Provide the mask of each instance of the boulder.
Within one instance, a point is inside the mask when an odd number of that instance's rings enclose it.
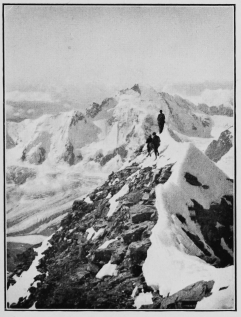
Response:
[[[98,263],[102,262],[107,263],[110,261],[112,253],[113,253],[113,250],[111,249],[98,249],[94,251],[94,253],[93,262],[98,264]]]
[[[152,216],[155,214],[156,210],[156,208],[152,206],[140,205],[136,205],[130,208],[130,213],[131,221],[136,224],[139,223],[146,221],[150,221]]]
[[[224,130],[220,135],[218,140],[214,140],[210,143],[205,152],[205,153],[209,158],[215,162],[218,162],[230,149],[233,145],[233,138],[232,133],[228,130]]]
[[[97,274],[100,269],[100,267],[99,266],[95,264],[90,262],[89,264],[88,262],[88,265],[86,269],[87,271],[92,273]]]
[[[143,232],[147,227],[147,224],[143,224],[141,225],[137,225],[124,232],[122,235],[123,239],[126,244],[131,244],[129,243],[133,242],[137,241],[141,239],[141,236]]]
[[[135,192],[131,192],[124,196],[119,200],[124,200],[124,203],[127,205],[134,205],[136,204],[142,199],[143,193],[142,191],[133,191]]]
[[[120,245],[112,245],[115,249],[115,250],[111,257],[111,262],[112,264],[116,264],[119,265],[123,260],[126,254],[127,248],[128,247],[122,244]]]
[[[210,295],[212,289],[214,284],[214,281],[200,281],[188,286],[182,290],[179,291],[171,296],[164,298],[161,302],[160,308],[163,309],[184,308],[195,309],[197,302]]]
[[[146,240],[135,242],[133,242],[129,245],[128,250],[126,255],[130,260],[131,265],[142,265],[143,261],[145,261],[147,255],[147,251],[149,248],[151,244],[151,241],[148,239],[144,239]]]

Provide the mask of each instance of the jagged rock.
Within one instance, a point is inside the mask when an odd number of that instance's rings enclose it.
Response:
[[[131,221],[136,224],[142,222],[151,220],[151,216],[155,213],[155,207],[142,205],[136,205],[130,208]]]
[[[215,254],[219,259],[218,263],[214,263],[215,266],[222,267],[229,265],[233,263],[233,257],[222,245],[222,239],[230,250],[232,253],[233,247],[233,234],[232,230],[233,222],[233,196],[226,195],[221,198],[220,203],[212,203],[209,209],[204,209],[197,201],[193,200],[193,206],[188,207],[190,211],[194,211],[195,213],[191,218],[198,223],[203,236],[207,244],[211,247]],[[190,238],[197,244],[197,240],[189,233]],[[217,228],[217,223],[220,225]]]
[[[7,289],[11,286],[9,285],[14,285],[16,282],[14,278],[12,277],[7,277]]]
[[[147,224],[145,223],[141,225],[137,225],[124,232],[122,235],[123,239],[126,244],[131,244],[129,243],[133,242],[137,241],[141,239],[142,232],[147,228]]]
[[[152,188],[150,192],[150,198],[155,199],[156,197],[155,192],[155,188]]]
[[[149,194],[145,192],[143,196],[142,195],[142,200],[147,201],[149,198]]]
[[[139,93],[140,94],[141,94],[141,90],[139,85],[137,84],[135,84],[131,89]]]
[[[32,179],[36,177],[36,172],[34,169],[25,167],[13,166],[8,166],[6,170],[6,179],[7,183],[11,183],[19,185],[24,184],[28,179]]]
[[[109,161],[117,155],[121,155],[119,156],[123,159],[127,157],[128,152],[125,148],[125,146],[121,146],[121,147],[115,149],[112,153],[108,154],[101,159],[100,161],[100,165],[103,166]]]
[[[228,130],[224,130],[220,135],[217,141],[215,140],[212,141],[207,148],[205,152],[205,153],[209,158],[215,162],[218,162],[222,157],[224,155],[228,152],[233,145],[232,142],[233,137],[231,132]]]
[[[78,282],[83,281],[88,275],[89,277],[89,272],[87,270],[87,265],[83,265],[77,269],[74,274],[75,275],[71,275],[70,279],[74,282]]]
[[[74,147],[70,141],[66,144],[65,145],[65,151],[62,157],[65,162],[69,163],[69,165],[73,165],[75,161]]]
[[[109,249],[105,248],[107,249],[98,249],[94,251],[94,255],[93,260],[92,258],[93,263],[97,263],[97,264],[101,262],[106,263],[110,262],[111,256],[114,250],[113,249]]]
[[[32,164],[41,164],[45,161],[46,157],[46,151],[44,147],[42,146],[38,146],[36,149],[32,150],[29,151],[27,155],[26,154],[24,159],[24,154],[23,152],[22,160],[28,159],[27,160]]]
[[[225,115],[231,117],[233,116],[233,109],[229,107],[225,107],[224,105],[214,106],[209,107],[208,105],[204,104],[198,104],[198,109],[199,109],[205,113],[211,115]]]
[[[157,218],[159,217],[156,216],[156,219],[155,220],[153,216],[152,219],[152,221],[150,221],[147,228],[143,231],[141,239],[145,239],[150,237],[152,233],[152,229],[156,223],[157,222]],[[155,215],[156,215],[158,214],[156,212]]]
[[[100,105],[97,103],[93,102],[93,103],[90,107],[86,109],[86,116],[89,117],[94,118],[102,109],[102,105]]]
[[[150,240],[148,239],[144,239],[146,240],[135,242],[133,242],[129,245],[128,250],[126,255],[130,260],[131,265],[141,265],[142,263],[146,258],[147,254],[147,250],[148,250],[151,244]]]
[[[165,166],[158,171],[154,174],[154,178],[153,181],[157,184],[162,184],[166,183],[166,182],[169,178],[170,177],[172,172],[171,173],[171,169],[173,165],[174,164],[169,164]]]
[[[124,204],[133,205],[137,204],[141,199],[143,195],[143,192],[141,191],[133,191],[135,192],[131,192],[121,198],[120,200],[124,200]]]
[[[10,149],[16,146],[16,144],[7,132],[6,135],[6,149]]]
[[[88,262],[88,265],[86,269],[87,271],[92,273],[97,274],[100,269],[100,267],[99,266],[95,264],[90,262],[89,264]]]
[[[199,282],[192,284],[172,295],[164,298],[158,294],[154,296],[153,305],[148,306],[149,309],[195,309],[197,302],[210,295],[214,284],[214,281],[209,281],[207,282],[203,281],[199,281]]]
[[[93,102],[93,104],[89,106],[86,110],[86,116],[91,118],[95,118],[100,112],[101,114],[101,110],[110,109],[114,107],[117,103],[117,101],[113,98],[105,98],[100,105],[97,103]]]
[[[85,201],[81,200],[75,200],[73,203],[72,207],[72,211],[78,211],[84,214],[88,213],[94,209],[94,205],[86,203]]]
[[[41,281],[41,282],[46,278],[46,274],[45,273],[43,274],[39,274],[35,276],[34,281]]]

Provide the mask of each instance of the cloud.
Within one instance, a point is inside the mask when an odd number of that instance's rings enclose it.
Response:
[[[70,104],[66,103],[62,106],[66,109],[71,109],[72,107]]]
[[[179,85],[165,85],[162,90],[168,93],[173,95],[175,94],[179,95],[184,98],[189,100],[197,105],[201,103],[205,103],[209,106],[218,106],[222,104],[225,106],[233,107],[233,88],[207,88],[205,87],[209,84],[205,83],[206,84],[201,84],[191,85],[187,84]],[[211,87],[213,86],[210,84]]]
[[[30,109],[28,110],[27,111],[28,114],[33,114],[35,112],[34,109]]]
[[[8,104],[6,104],[5,107],[6,116],[9,117],[13,116],[14,112],[14,107]]]
[[[7,121],[8,119],[12,119],[18,117],[24,117],[26,116],[25,111],[26,110],[19,107],[15,107],[6,103],[5,107],[6,117]]]
[[[15,91],[7,92],[6,95],[6,99],[7,101],[18,102],[28,101],[29,102],[56,102],[48,92],[30,91],[25,92],[16,90]]]
[[[210,106],[218,106],[222,104],[226,106],[233,106],[233,90],[229,89],[219,89],[213,90],[205,89],[201,95],[201,102],[206,104]]]

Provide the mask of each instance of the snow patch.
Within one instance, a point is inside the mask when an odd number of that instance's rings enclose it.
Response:
[[[111,217],[116,210],[117,205],[118,207],[119,202],[117,201],[116,200],[121,197],[128,193],[129,192],[129,188],[128,184],[125,184],[117,194],[116,194],[109,200],[110,206],[109,213],[108,211],[107,217]]]
[[[110,260],[108,263],[104,265],[98,273],[97,272],[96,278],[102,279],[105,276],[117,276],[118,272],[116,268],[117,268],[117,265],[115,264],[111,264]]]
[[[108,245],[117,240],[117,238],[113,239],[112,239],[104,242],[98,249],[103,249],[107,248]]]
[[[138,288],[136,285],[132,292],[131,297],[134,298],[135,298],[137,290],[138,290]]]
[[[93,202],[89,197],[89,196],[85,198],[84,201],[89,204],[93,204]]]
[[[151,292],[143,293],[143,292],[139,294],[135,299],[134,306],[138,309],[143,305],[148,305],[153,304],[152,298],[152,294]]]
[[[38,235],[29,235],[25,236],[13,236],[7,237],[7,242],[23,243],[30,244],[32,245],[37,244],[44,241],[47,237],[48,236]]]
[[[34,304],[28,309],[31,310],[36,310],[36,302],[34,302]]]
[[[218,309],[226,309],[233,310],[235,306],[234,293],[235,286],[234,279],[234,270],[233,266],[231,266],[226,268],[226,274],[229,269],[229,273],[224,275],[223,278],[220,275],[220,279],[215,281],[214,287],[213,287],[211,296],[203,298],[199,303],[198,301],[196,308],[197,310]]]
[[[216,164],[229,178],[234,179],[234,148],[232,147],[226,154],[222,156],[222,157]]]
[[[88,233],[87,240],[90,240],[96,233],[96,232],[93,227],[89,228],[85,231]]]
[[[38,253],[37,254],[31,265],[28,270],[29,271],[23,271],[21,275],[19,276],[14,276],[14,278],[16,282],[14,285],[10,285],[10,286],[7,292],[7,301],[10,305],[13,303],[17,303],[20,297],[28,297],[30,294],[28,290],[32,283],[33,283],[34,277],[41,273],[35,268],[39,265],[39,261],[43,256],[44,258],[43,252],[47,250],[51,245],[49,242],[50,238],[51,240],[52,235],[43,241],[41,246],[33,250]]]
[[[228,246],[224,240],[224,238],[221,238],[221,245],[223,249],[225,249],[233,258],[233,252]]]
[[[105,229],[104,228],[100,228],[97,232],[96,231],[92,239],[93,240],[99,239],[97,238],[102,235],[104,233]]]

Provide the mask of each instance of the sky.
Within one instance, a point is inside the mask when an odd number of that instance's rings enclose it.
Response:
[[[112,94],[117,90],[131,87],[136,83],[149,85],[158,90],[174,91],[184,95],[200,95],[206,90],[222,89],[227,90],[232,89],[234,63],[233,22],[233,7],[221,7],[135,6],[26,6],[10,5],[5,7],[4,39],[5,47],[5,75],[6,101],[10,110],[16,112],[16,108],[24,110],[24,115],[31,115],[44,104],[44,112],[52,111],[51,107],[61,109],[70,109],[74,107],[83,109],[90,103],[94,101],[99,102]]]

